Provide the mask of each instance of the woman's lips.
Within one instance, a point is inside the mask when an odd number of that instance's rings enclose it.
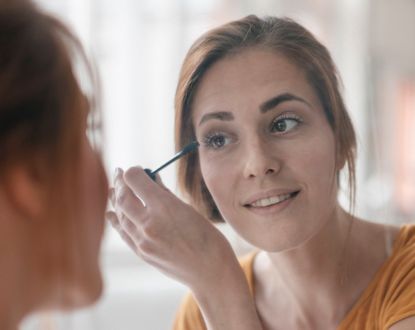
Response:
[[[257,199],[250,203],[244,205],[247,209],[255,213],[263,215],[282,211],[286,207],[297,197],[300,191],[293,191],[293,192],[275,195],[267,197]]]

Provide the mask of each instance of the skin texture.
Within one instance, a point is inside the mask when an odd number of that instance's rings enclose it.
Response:
[[[115,211],[107,213],[107,217],[134,251],[146,261],[186,285],[193,291],[209,329],[333,329],[341,322],[388,256],[385,246],[386,237],[394,239],[399,229],[357,219],[342,209],[337,200],[337,172],[344,166],[344,160],[337,156],[335,139],[316,94],[307,81],[302,71],[280,54],[262,49],[246,49],[218,61],[207,70],[198,87],[192,103],[192,119],[197,139],[201,144],[199,150],[200,168],[203,178],[223,217],[240,235],[260,250],[254,261],[255,297],[250,297],[240,269],[236,266],[234,254],[217,229],[190,207],[183,203],[163,186],[159,178],[156,184],[138,167],[117,171],[110,197]],[[257,201],[269,197],[285,200],[273,206],[263,207],[271,200]],[[401,326],[397,323],[393,329],[407,329]]]

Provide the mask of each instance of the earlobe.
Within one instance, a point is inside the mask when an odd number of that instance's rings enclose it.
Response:
[[[18,165],[8,170],[7,175],[4,181],[6,193],[11,203],[18,213],[27,218],[39,218],[44,211],[46,199],[46,186],[44,182],[42,182],[41,177],[37,174],[35,169],[29,165]]]
[[[336,151],[336,168],[337,172],[340,172],[344,167],[346,163],[346,157],[343,155],[338,151]]]

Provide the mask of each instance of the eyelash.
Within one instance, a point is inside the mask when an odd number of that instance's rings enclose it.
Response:
[[[286,134],[293,129],[296,129],[298,125],[304,121],[300,117],[294,114],[285,113],[280,115],[272,121],[269,128],[270,128],[271,133],[278,135],[282,135]],[[214,150],[218,150],[222,148],[226,145],[226,140],[232,139],[230,135],[223,132],[218,131],[206,134],[202,139],[202,144],[207,148]],[[285,132],[274,132],[273,129],[274,125],[282,121],[287,121],[289,120],[295,121],[295,126],[287,131]],[[214,144],[219,142],[218,139],[222,139],[222,145],[218,146]]]
[[[219,132],[214,132],[205,136],[202,140],[202,144],[206,147],[210,149],[217,150],[223,147],[224,146],[220,146],[220,147],[214,145],[215,141],[215,139],[221,138],[224,139],[230,138],[228,137],[227,137],[225,133]]]
[[[293,129],[296,129],[298,125],[303,123],[303,120],[298,116],[294,114],[286,113],[284,113],[276,118],[272,121],[270,127],[270,131],[279,135],[282,135],[287,133]],[[295,126],[287,131],[283,132],[273,132],[274,125],[283,121],[287,121],[289,120],[293,121],[295,122]]]

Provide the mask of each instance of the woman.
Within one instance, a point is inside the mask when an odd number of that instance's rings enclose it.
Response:
[[[108,217],[133,249],[147,261],[188,286],[194,294],[187,297],[176,318],[175,329],[385,329],[411,329],[415,327],[415,229],[411,226],[397,227],[363,221],[341,207],[338,201],[339,173],[346,166],[348,170],[352,212],[355,187],[355,134],[340,93],[336,69],[327,50],[305,29],[289,19],[269,18],[262,19],[251,15],[208,32],[195,42],[184,60],[176,95],[176,145],[178,149],[195,139],[201,144],[198,152],[180,160],[178,171],[179,184],[193,208],[184,204],[164,188],[152,182],[141,168],[132,168],[116,174],[112,198],[117,214],[109,213]],[[241,268],[224,237],[205,219],[225,220],[245,239],[258,249],[241,261]],[[395,242],[391,251],[388,242]]]
[[[98,254],[104,226],[104,218],[107,195],[107,182],[99,155],[91,147],[86,136],[86,124],[92,105],[82,91],[75,75],[72,55],[77,55],[78,64],[86,64],[82,48],[76,38],[57,20],[41,12],[29,1],[15,0],[0,2],[0,196],[0,279],[0,329],[16,329],[23,318],[29,314],[44,309],[70,309],[91,304],[101,295],[102,283],[98,262]]]

